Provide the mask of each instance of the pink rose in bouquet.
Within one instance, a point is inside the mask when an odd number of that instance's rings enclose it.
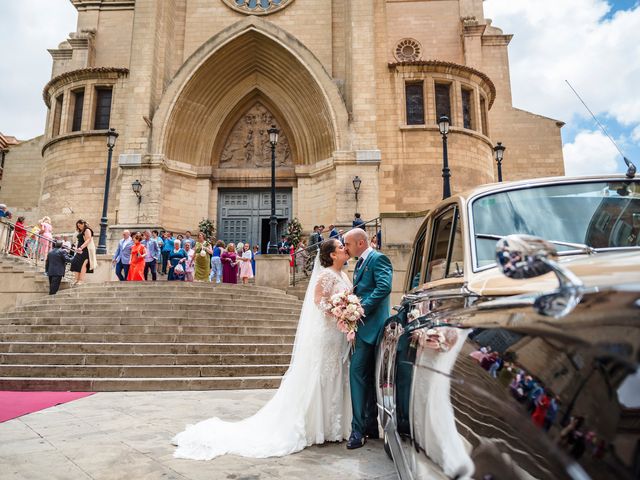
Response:
[[[345,292],[333,295],[330,300],[331,307],[329,312],[336,320],[336,326],[340,332],[346,334],[347,339],[350,343],[354,342],[359,323],[361,323],[364,316],[364,310],[361,305],[359,298],[350,291]]]

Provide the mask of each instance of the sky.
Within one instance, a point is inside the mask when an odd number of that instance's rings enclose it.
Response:
[[[621,154],[599,128],[564,80],[569,81],[589,106],[627,157],[640,166],[640,0],[484,0],[485,16],[493,20],[493,25],[514,36],[509,48],[514,106],[566,122],[562,130],[566,174],[592,174],[626,171]],[[0,0],[0,18],[4,20],[0,32],[0,43],[3,47],[3,60],[0,64],[0,132],[24,140],[39,135],[44,129],[46,110],[41,95],[42,89],[50,78],[52,60],[46,49],[55,48],[75,29],[77,14],[69,0]],[[504,158],[508,162],[508,149]]]

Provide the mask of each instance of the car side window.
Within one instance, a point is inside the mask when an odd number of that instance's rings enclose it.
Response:
[[[458,217],[456,208],[450,208],[435,219],[433,224],[431,246],[429,253],[429,259],[427,265],[427,281],[433,281],[449,277],[457,277],[462,275],[463,271],[463,249],[461,227]]]
[[[410,275],[409,290],[411,290],[417,287],[421,284],[421,275],[423,260],[424,250],[426,235],[426,229],[419,233],[419,234],[415,249],[413,253],[413,258],[412,258]]]

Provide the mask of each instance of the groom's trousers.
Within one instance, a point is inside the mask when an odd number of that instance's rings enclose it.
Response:
[[[364,435],[373,432],[378,432],[377,409],[376,402],[375,379],[376,347],[365,342],[356,337],[356,342],[350,365],[350,387],[353,413],[352,426],[352,431],[356,431]]]

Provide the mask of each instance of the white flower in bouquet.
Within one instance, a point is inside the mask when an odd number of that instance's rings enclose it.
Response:
[[[340,294],[334,294],[331,298],[331,303],[334,305],[341,303],[342,299],[342,295]]]
[[[357,311],[357,305],[350,303],[347,307],[347,312],[348,312],[352,313]]]
[[[206,251],[203,249],[201,250],[199,255],[202,257],[205,257],[206,255]]]
[[[355,295],[353,294],[351,294],[347,296],[347,301],[352,304],[357,303],[359,302],[359,298]]]

